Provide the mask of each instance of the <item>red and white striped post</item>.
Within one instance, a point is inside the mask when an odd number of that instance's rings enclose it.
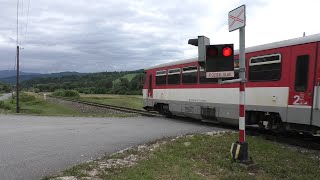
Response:
[[[244,143],[245,141],[245,82],[240,82],[240,89],[239,87],[240,92],[239,106],[239,141],[240,143]]]
[[[245,26],[244,26],[240,28],[239,29],[239,62],[240,70],[239,75],[241,82],[240,80],[239,95],[239,141],[241,144],[245,142],[245,117],[246,119],[245,112],[245,94],[246,74],[246,69],[245,50]]]
[[[235,153],[233,157],[241,162],[246,163],[250,162],[249,161],[248,148],[248,144],[245,140],[245,127],[246,123],[245,118],[246,120],[245,109],[245,94],[246,74],[246,70],[245,49],[245,27],[241,27],[240,29],[239,27],[239,41],[240,39],[239,46],[239,60],[240,70],[239,75],[240,79],[239,94],[239,141],[234,144],[237,144],[237,148],[235,148]]]
[[[240,77],[238,82],[240,82],[239,87],[239,141],[236,142],[232,144],[231,149],[231,154],[234,159],[238,160],[243,163],[251,163],[251,161],[249,161],[248,148],[248,144],[245,139],[245,127],[246,123],[245,118],[246,120],[245,109],[245,96],[246,74],[246,70],[245,49],[245,27],[241,27],[239,30],[240,39],[239,48],[239,62],[240,68],[239,77]]]
[[[248,163],[249,161],[248,148],[248,144],[245,140],[245,127],[246,123],[245,118],[246,120],[245,107],[245,95],[246,75],[246,71],[245,48],[245,36],[246,14],[246,9],[245,5],[243,5],[229,12],[228,16],[229,32],[239,29],[239,67],[240,65],[239,72],[239,79],[232,81],[233,82],[240,82],[239,87],[239,140],[232,144],[231,149],[231,156],[235,159],[241,161],[239,162]]]

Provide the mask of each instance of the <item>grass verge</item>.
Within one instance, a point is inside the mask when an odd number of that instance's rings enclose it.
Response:
[[[238,134],[228,132],[221,134],[212,133],[204,135],[190,135],[174,139],[165,139],[149,144],[127,149],[112,155],[104,157],[100,159],[75,166],[62,172],[58,177],[73,176],[79,179],[91,178],[110,179],[184,179],[320,179],[320,173],[318,170],[320,165],[319,152],[298,149],[271,142],[258,137],[247,137],[250,147],[249,152],[254,161],[257,165],[253,168],[247,168],[236,162],[231,159],[229,150],[231,143],[236,141]]]
[[[71,109],[61,105],[51,103],[44,100],[40,97],[34,94],[24,92],[20,94],[20,113],[24,114],[39,115],[61,115],[72,116],[79,115],[79,113]],[[2,102],[2,106],[0,106],[2,113],[15,113],[16,111],[16,100],[15,98],[11,98]]]
[[[123,107],[125,107],[137,109],[143,109],[143,100],[141,95],[112,95],[108,94],[104,95],[94,95],[90,94],[86,95],[85,94],[81,94],[80,99],[83,100],[87,101],[94,102],[111,105]]]

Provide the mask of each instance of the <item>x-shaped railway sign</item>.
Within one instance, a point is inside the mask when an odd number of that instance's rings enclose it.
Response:
[[[228,17],[228,22],[229,30],[230,32],[245,26],[245,5],[243,5],[229,12]]]

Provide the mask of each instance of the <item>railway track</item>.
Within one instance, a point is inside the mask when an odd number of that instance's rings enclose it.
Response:
[[[145,116],[149,116],[153,117],[158,116],[158,117],[162,117],[164,116],[160,114],[157,112],[148,112],[148,111],[131,108],[122,107],[118,106],[110,105],[99,103],[86,101],[70,98],[61,97],[49,96],[51,98],[61,99],[62,100],[74,102],[86,105],[97,107],[110,109],[119,111],[128,113],[132,113],[139,114]]]
[[[316,136],[309,134],[304,134],[297,132],[293,132],[287,131],[283,132],[279,132],[268,130],[263,129],[256,127],[251,126],[247,126],[246,129],[246,135],[253,136],[258,136],[269,141],[276,142],[281,144],[304,148],[311,150],[316,150],[320,151],[320,136]],[[232,130],[234,131],[238,131],[238,127],[219,123],[216,123],[208,121],[201,121],[209,126],[209,125],[212,125],[226,129]]]
[[[270,130],[266,130],[260,129],[256,127],[246,127],[246,134],[248,135],[255,136],[259,136],[265,139],[283,144],[289,145],[311,149],[316,150],[320,150],[320,136],[315,136],[303,134],[301,134],[293,132],[287,132],[283,133],[275,132]],[[157,112],[150,112],[143,110],[136,109],[116,106],[99,103],[80,100],[76,99],[50,96],[48,97],[60,99],[67,101],[69,101],[79,103],[96,107],[101,107],[128,113],[133,113],[151,117],[163,117],[163,115],[162,115]],[[211,125],[213,124],[216,126],[233,130],[237,130],[237,128],[232,126],[207,122],[208,121],[204,121],[203,123],[207,123]]]
[[[248,135],[255,136],[259,136],[265,139],[283,144],[299,147],[300,147],[313,150],[320,150],[320,136],[316,136],[309,134],[303,134],[296,132],[277,132],[269,130],[263,130],[258,128],[248,127],[246,131]]]

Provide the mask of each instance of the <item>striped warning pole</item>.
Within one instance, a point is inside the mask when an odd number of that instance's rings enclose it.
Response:
[[[239,141],[240,143],[244,143],[245,141],[245,82],[240,82],[240,92],[239,111]]]
[[[245,47],[245,27],[246,15],[245,11],[246,7],[247,6],[243,5],[229,12],[228,20],[229,24],[229,32],[239,28],[239,78],[240,82],[239,87],[239,140],[232,144],[230,152],[233,159],[238,160],[243,163],[251,163],[248,151],[248,143],[246,142],[245,135],[246,116],[245,113],[245,97],[246,75],[246,70]],[[237,22],[238,26],[230,29],[230,26],[234,26]]]
[[[243,163],[250,163],[251,161],[249,157],[248,148],[248,144],[245,139],[245,124],[246,126],[245,117],[246,117],[245,112],[245,95],[246,75],[246,71],[245,50],[245,39],[244,41],[245,35],[245,27],[241,27],[243,28],[240,28],[240,39],[239,58],[240,70],[239,74],[241,81],[240,80],[239,93],[239,141],[236,142],[232,144],[231,149],[231,153],[232,157],[236,160],[238,160]]]

